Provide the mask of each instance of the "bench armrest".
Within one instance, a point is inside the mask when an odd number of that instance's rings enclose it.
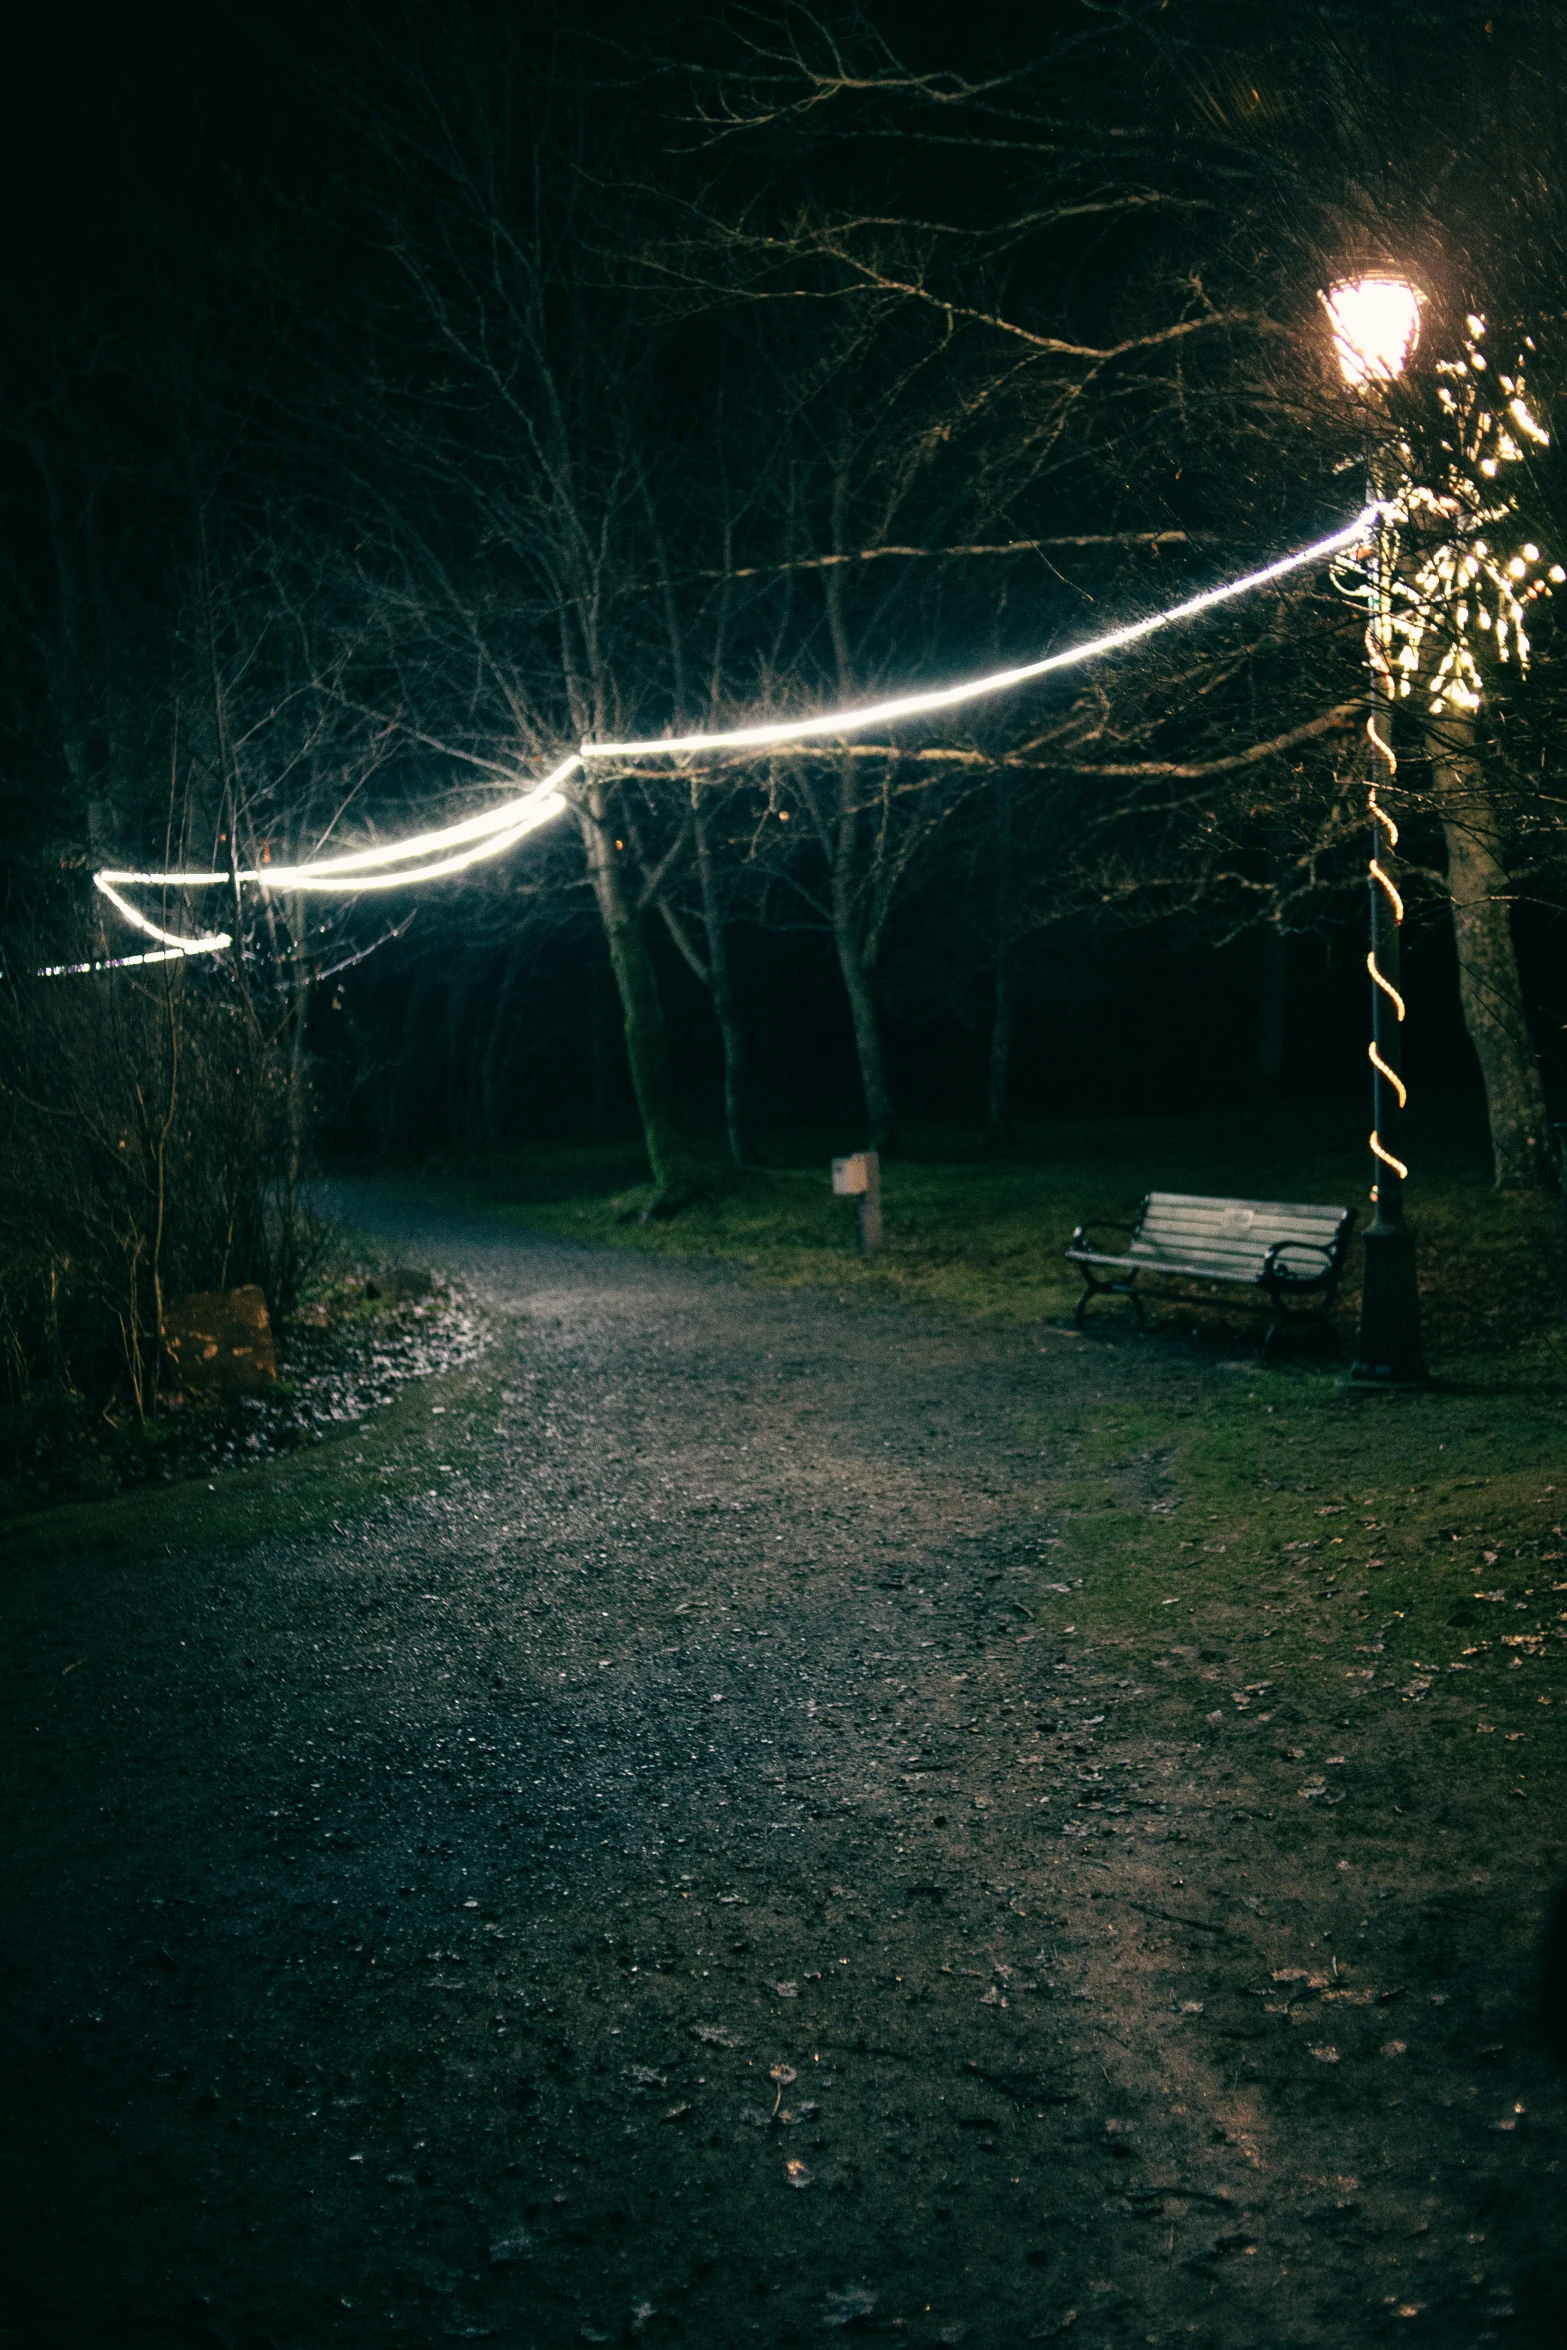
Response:
[[[1263,1283],[1270,1286],[1280,1283],[1313,1283],[1322,1281],[1334,1271],[1338,1258],[1338,1251],[1308,1242],[1288,1240],[1272,1244],[1265,1253],[1260,1278]],[[1279,1259],[1291,1253],[1302,1253],[1320,1261],[1314,1268],[1299,1271],[1280,1263]]]
[[[1138,1227],[1134,1224],[1128,1224],[1106,1219],[1094,1219],[1087,1223],[1079,1224],[1074,1230],[1068,1248],[1075,1248],[1081,1243],[1087,1241],[1092,1233],[1102,1231],[1121,1232],[1134,1237]]]

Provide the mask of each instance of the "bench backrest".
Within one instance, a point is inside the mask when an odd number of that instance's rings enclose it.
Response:
[[[1220,1268],[1237,1280],[1256,1280],[1269,1247],[1281,1242],[1302,1242],[1329,1252],[1335,1264],[1345,1250],[1354,1213],[1338,1206],[1151,1192],[1143,1202],[1129,1253],[1172,1262],[1190,1261]],[[1303,1274],[1314,1261],[1302,1256],[1294,1261]]]

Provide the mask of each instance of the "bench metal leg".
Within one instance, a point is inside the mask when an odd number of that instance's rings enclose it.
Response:
[[[1146,1315],[1143,1302],[1134,1285],[1137,1279],[1135,1270],[1127,1282],[1106,1282],[1095,1280],[1086,1267],[1080,1266],[1079,1270],[1084,1283],[1084,1290],[1074,1310],[1074,1324],[1079,1330],[1083,1330],[1086,1307],[1095,1296],[1122,1296],[1130,1302],[1135,1312],[1139,1330],[1146,1328]]]
[[[1264,1338],[1261,1357],[1264,1368],[1271,1364],[1279,1342],[1315,1343],[1336,1356],[1340,1351],[1340,1343],[1325,1307],[1288,1309],[1275,1299],[1272,1319]]]

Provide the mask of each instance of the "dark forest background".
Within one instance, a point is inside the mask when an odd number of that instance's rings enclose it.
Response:
[[[586,735],[650,735],[898,690],[1036,654],[1167,603],[1335,528],[1364,498],[1369,409],[1342,386],[1318,295],[1336,277],[1397,265],[1427,293],[1417,364],[1374,415],[1421,480],[1452,464],[1434,361],[1483,345],[1551,425],[1567,375],[1567,27],[1549,3],[1259,6],[1255,0],[1056,0],[1046,7],[478,5],[56,12],[11,42],[3,149],[7,331],[0,373],[1,1364],[12,1411],[68,1389],[157,1408],[163,1304],[177,1291],[256,1278],[286,1308],[298,1275],[297,1191],[315,1152],[395,1160],[639,1132],[668,1206],[799,1126],[893,1149],[911,1122],[960,1123],[1000,1150],[1038,1120],[1365,1091],[1365,680],[1359,611],[1320,569],[1087,670],[949,717],[797,756],[593,770],[551,832],[429,890],[325,898],[227,887],[136,896],[160,924],[230,929],[224,955],[43,980],[39,969],[146,947],[90,885],[97,867],[279,865],[465,816],[522,788]],[[1412,1085],[1483,1105],[1503,1188],[1552,1185],[1546,1091],[1563,1080],[1562,648],[1551,602],[1539,602],[1530,670],[1490,668],[1478,710],[1412,697],[1399,736]],[[1554,446],[1529,442],[1504,485],[1512,537],[1567,550],[1567,503]]]

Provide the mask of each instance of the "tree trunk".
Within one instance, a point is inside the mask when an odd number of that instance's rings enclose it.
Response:
[[[711,993],[723,1049],[726,1134],[731,1158],[737,1166],[752,1167],[760,1163],[749,1129],[748,1068],[745,1042],[734,1003],[726,950],[721,929],[709,933]]]
[[[305,909],[297,899],[289,902],[286,946],[289,979],[287,1083],[287,1121],[288,1143],[280,1205],[275,1305],[280,1313],[291,1313],[297,1303],[303,1256],[300,1228],[302,1183],[305,1175],[311,1092],[309,1034],[313,979],[299,941],[307,935]]]
[[[675,1108],[669,1068],[666,1029],[651,952],[626,884],[626,874],[607,813],[605,783],[595,774],[585,784],[577,809],[596,899],[623,1013],[625,1042],[650,1168],[660,1196],[673,1206],[679,1193],[690,1191],[700,1180],[700,1167],[683,1136]]]
[[[994,968],[994,990],[987,1073],[987,1149],[1001,1150],[1009,1138],[1008,1093],[1015,1003],[1010,951],[1004,946],[997,951]]]
[[[749,1080],[745,1041],[736,1010],[727,953],[727,939],[699,780],[693,779],[691,787],[692,817],[707,950],[706,977],[721,1038],[724,1060],[724,1089],[726,1132],[731,1158],[736,1165],[749,1167],[759,1164],[749,1125]]]
[[[857,877],[858,820],[849,761],[840,763],[836,854],[833,859],[832,897],[835,944],[849,1002],[867,1117],[869,1147],[891,1156],[897,1149],[896,1122],[875,1005],[854,907],[854,884]]]
[[[834,937],[849,1002],[867,1116],[869,1146],[883,1155],[893,1155],[897,1146],[896,1123],[860,923],[856,920],[855,886],[859,876],[860,828],[852,759],[838,760],[836,834],[830,850]],[[852,690],[852,666],[843,612],[841,575],[834,569],[823,573],[824,599],[837,668],[839,689],[847,698]],[[834,551],[841,553],[849,472],[841,462],[833,477]]]
[[[867,1117],[868,1145],[883,1155],[893,1155],[897,1148],[897,1128],[874,1001],[854,935],[840,927],[835,934],[839,961],[849,1001]]]
[[[1503,831],[1475,749],[1473,720],[1449,711],[1432,746],[1433,777],[1446,838],[1448,874],[1463,1013],[1479,1062],[1486,1093],[1496,1187],[1505,1190],[1550,1188],[1555,1181],[1544,1088],[1529,1028],[1509,914],[1510,885],[1503,855]]]
[[[612,1022],[613,980],[607,948],[602,929],[592,939],[589,983],[590,1135],[595,1142],[609,1139],[612,1121],[612,1096],[615,1072],[614,1032]]]

